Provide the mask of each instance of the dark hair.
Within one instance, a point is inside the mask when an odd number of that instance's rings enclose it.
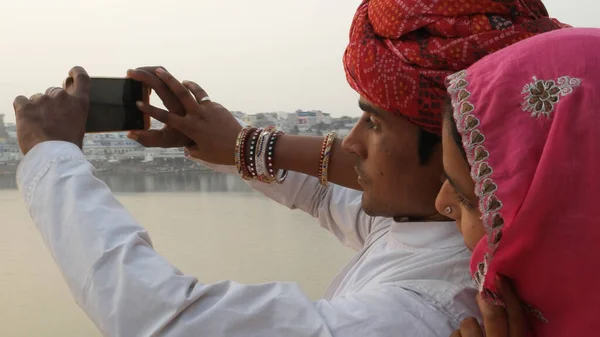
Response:
[[[424,165],[428,163],[434,151],[436,146],[441,142],[441,138],[437,135],[424,130],[420,129],[418,145],[419,164]]]
[[[443,110],[444,118],[448,123],[449,127],[448,130],[455,143],[456,143],[464,159],[468,162],[466,153],[462,142],[462,138],[457,128],[456,122],[453,117],[453,109],[451,99],[448,95],[445,101]]]

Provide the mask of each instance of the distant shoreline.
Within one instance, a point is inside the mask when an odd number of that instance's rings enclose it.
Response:
[[[96,172],[107,172],[120,174],[125,173],[160,174],[174,173],[196,171],[212,171],[212,170],[200,164],[184,158],[161,158],[160,160],[156,160],[145,162],[130,160],[116,162],[98,161],[91,160],[92,165],[96,168]],[[9,175],[16,174],[19,165],[19,161],[8,162],[0,163],[0,175]]]
[[[157,172],[143,168],[136,171],[120,170],[120,172],[104,170],[97,171],[95,176],[102,181],[115,193],[164,193],[175,192],[179,193],[186,192],[241,192],[245,193],[252,192],[252,189],[241,179],[237,175],[217,172],[205,169],[201,170],[193,170],[189,169]],[[0,176],[0,191],[13,190],[18,189],[17,178],[15,174],[5,174]]]

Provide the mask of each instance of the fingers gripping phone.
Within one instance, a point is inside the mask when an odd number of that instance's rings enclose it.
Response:
[[[134,130],[145,130],[150,128],[150,117],[142,113],[136,106],[136,101],[149,102],[149,90],[140,82],[131,79],[121,78],[91,78],[90,107],[86,125],[86,133],[114,132],[118,132]]]

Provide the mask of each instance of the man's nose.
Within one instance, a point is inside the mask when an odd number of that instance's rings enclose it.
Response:
[[[361,143],[361,137],[359,137],[360,132],[359,127],[360,127],[357,123],[352,129],[349,133],[344,139],[342,143],[342,148],[345,152],[356,155],[361,159],[366,159],[366,151],[364,151],[364,144]]]

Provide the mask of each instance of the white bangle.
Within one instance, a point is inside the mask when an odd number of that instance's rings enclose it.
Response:
[[[274,127],[267,127],[260,135],[256,146],[255,161],[256,175],[261,182],[268,183],[272,183],[274,180],[272,176],[269,173],[267,166],[266,159],[270,142],[270,139],[274,132]]]

